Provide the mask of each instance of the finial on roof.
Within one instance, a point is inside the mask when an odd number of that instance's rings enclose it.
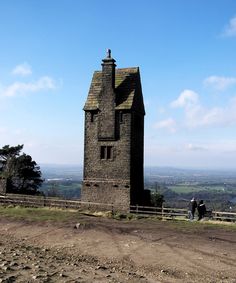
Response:
[[[111,49],[107,49],[106,52],[107,54],[107,58],[111,58]]]

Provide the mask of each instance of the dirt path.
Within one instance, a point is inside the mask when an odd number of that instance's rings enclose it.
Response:
[[[76,222],[59,224],[45,223],[29,223],[0,219],[0,282],[109,282],[202,282],[236,282],[236,230],[232,231],[215,226],[211,227],[203,224],[195,225],[192,230],[190,225],[178,229],[178,223],[164,222],[151,220],[119,221],[111,219],[83,216],[79,221],[78,229],[73,229]]]

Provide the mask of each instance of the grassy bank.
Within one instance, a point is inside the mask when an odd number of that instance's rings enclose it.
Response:
[[[79,213],[77,211],[56,209],[54,207],[53,209],[49,208],[32,208],[18,207],[20,206],[14,207],[1,207],[0,205],[0,217],[5,217],[10,218],[16,220],[39,221],[44,222],[44,221],[57,222],[63,222],[78,218],[76,217],[79,217]]]
[[[57,224],[60,223],[75,223],[80,222],[84,223],[88,221],[88,215],[92,216],[108,218],[112,218],[116,221],[120,221],[132,224],[138,223],[143,224],[147,223],[149,226],[151,222],[155,228],[155,225],[161,226],[168,227],[173,230],[180,231],[187,233],[199,232],[207,230],[221,229],[233,231],[236,231],[236,223],[229,222],[211,221],[192,221],[194,222],[179,220],[167,220],[163,221],[159,219],[151,217],[141,218],[131,214],[123,215],[123,217],[119,217],[119,214],[113,214],[104,212],[90,213],[88,211],[84,214],[75,210],[65,210],[54,208],[27,208],[18,206],[16,207],[6,207],[0,206],[0,217],[5,218],[11,220],[19,221],[36,222],[41,223],[48,222]],[[90,218],[90,222],[97,221]]]

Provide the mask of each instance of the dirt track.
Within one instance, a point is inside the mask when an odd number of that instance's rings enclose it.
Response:
[[[236,230],[223,229],[218,226],[210,227],[204,224],[189,223],[183,224],[150,220],[144,220],[121,221],[103,218],[84,216],[80,216],[78,229],[73,228],[76,222],[59,224],[45,223],[30,223],[8,220],[4,218],[0,220],[0,282],[109,282],[223,282],[236,282]]]

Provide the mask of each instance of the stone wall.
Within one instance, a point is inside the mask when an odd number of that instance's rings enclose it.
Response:
[[[99,181],[108,180],[116,180],[121,181],[126,180],[130,181],[130,150],[131,146],[130,142],[131,120],[131,114],[126,112],[123,116],[123,122],[119,126],[120,139],[113,141],[99,141],[97,137],[99,129],[98,126],[98,114],[94,115],[92,123],[90,117],[91,113],[86,112],[85,117],[85,140],[84,173],[84,180],[92,179],[101,180]],[[111,159],[101,159],[101,146],[112,146],[112,155]]]
[[[119,138],[115,141],[102,141],[98,139],[99,125],[99,114],[94,114],[91,122],[91,112],[85,112],[85,135],[84,170],[84,180],[82,190],[81,200],[86,202],[87,201],[111,204],[117,204],[129,209],[130,201],[130,191],[131,187],[130,180],[130,153],[131,145],[130,141],[131,121],[131,113],[124,113],[123,116],[122,123],[120,123],[118,115],[116,115],[116,133]],[[101,159],[101,146],[112,146],[111,159]]]
[[[84,181],[83,184],[83,197],[82,201],[84,202],[88,202],[108,204],[114,206],[113,210],[123,210],[127,212],[129,211],[130,203],[130,185],[126,183],[122,182],[113,181],[107,180],[109,181],[103,180],[105,181]]]

